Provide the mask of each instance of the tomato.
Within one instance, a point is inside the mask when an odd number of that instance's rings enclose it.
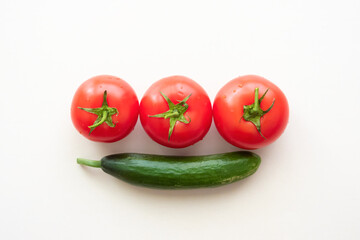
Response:
[[[139,103],[136,95],[134,91],[128,83],[118,77],[107,75],[100,75],[89,79],[80,85],[73,98],[71,108],[71,115],[72,121],[76,129],[84,136],[92,141],[105,142],[115,142],[125,137],[133,130],[138,118]]]
[[[223,138],[234,146],[245,149],[255,149],[263,147],[275,141],[284,131],[288,122],[289,114],[289,108],[287,100],[283,92],[274,84],[268,80],[262,77],[254,75],[247,75],[233,79],[220,89],[215,98],[213,106],[213,114],[216,127]]]
[[[153,140],[162,145],[174,148],[183,148],[194,144],[203,138],[207,133],[210,127],[212,120],[212,111],[211,102],[207,94],[203,88],[193,80],[183,76],[171,76],[160,80],[151,85],[144,95],[140,103],[140,120],[143,127],[146,132]]]

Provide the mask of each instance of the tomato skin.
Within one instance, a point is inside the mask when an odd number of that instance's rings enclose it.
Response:
[[[99,75],[89,79],[80,85],[73,98],[71,108],[71,115],[72,121],[76,129],[85,137],[93,141],[100,142],[115,142],[125,137],[133,130],[138,118],[139,103],[136,94],[129,84],[123,80],[117,77],[109,75]],[[107,101],[109,106],[117,109],[119,113],[111,116],[111,118],[116,127],[111,127],[104,123],[97,127],[89,134],[90,131],[89,126],[93,125],[98,116],[80,109],[78,107],[87,108],[97,108],[102,106],[104,91],[107,90]]]
[[[228,142],[237,147],[251,150],[263,147],[275,141],[284,131],[288,122],[289,116],[289,109],[288,102],[283,92],[274,84],[268,80],[262,77],[254,75],[245,75],[232,80],[223,86],[216,95],[213,106],[213,113],[215,125],[222,137]],[[275,103],[271,110],[264,115],[260,120],[261,126],[261,131],[264,137],[262,137],[252,122],[244,120],[242,117],[244,113],[243,108],[244,105],[249,105],[254,103],[254,89],[259,87],[259,96],[262,96],[269,87],[269,90],[266,94],[260,105],[261,109],[265,110],[269,108],[275,97]]]
[[[207,134],[212,122],[212,111],[211,102],[207,94],[203,88],[194,81],[189,78],[182,76],[171,76],[160,80],[151,85],[144,95],[140,103],[140,121],[145,131],[153,140],[162,145],[173,148],[183,148],[194,144],[202,139]],[[165,112],[170,109],[166,101],[160,92],[164,93],[175,105],[182,100],[191,94],[190,98],[186,102],[189,106],[184,115],[186,119],[191,119],[190,123],[187,124],[177,121],[175,125],[174,130],[169,140],[168,138],[170,119],[148,117],[150,116]]]

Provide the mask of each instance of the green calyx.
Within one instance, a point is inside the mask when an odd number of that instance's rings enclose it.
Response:
[[[168,141],[170,141],[170,138],[173,132],[176,122],[179,121],[186,124],[190,123],[191,119],[188,117],[189,121],[185,118],[184,114],[187,110],[189,106],[186,102],[189,98],[191,94],[186,97],[182,100],[176,100],[179,102],[175,105],[166,95],[161,92],[160,91],[161,94],[167,102],[169,107],[169,110],[163,113],[158,114],[149,116],[150,117],[162,118],[166,119],[169,118],[170,120],[170,124],[168,136]]]
[[[244,113],[242,117],[244,120],[252,122],[255,126],[262,137],[265,138],[263,135],[261,131],[261,125],[260,121],[263,116],[271,110],[275,102],[275,98],[273,101],[270,107],[266,110],[262,110],[260,106],[261,101],[263,100],[265,96],[269,89],[267,89],[263,95],[262,95],[259,100],[259,88],[255,88],[255,92],[254,103],[250,105],[244,105],[243,108]]]
[[[118,110],[115,108],[109,107],[107,101],[107,91],[105,90],[104,92],[102,106],[98,108],[87,108],[77,107],[80,109],[90,113],[96,114],[98,117],[93,124],[94,125],[88,126],[90,129],[89,136],[93,130],[105,122],[108,126],[112,127],[116,127],[112,120],[112,115],[117,114],[118,114]]]

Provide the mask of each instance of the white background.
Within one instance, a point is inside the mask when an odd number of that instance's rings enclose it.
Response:
[[[360,200],[359,113],[360,83],[360,0],[252,1],[20,1],[2,0],[0,4],[0,72],[1,89],[0,100],[0,150],[1,162],[0,185],[0,239],[262,239],[360,239]],[[273,145],[254,151],[262,156],[263,161],[257,173],[243,181],[219,188],[211,189],[168,191],[147,189],[126,184],[96,169],[82,167],[76,164],[76,157],[98,159],[110,153],[125,152],[140,152],[166,154],[207,154],[239,150],[223,140],[213,126],[203,141],[184,149],[175,150],[158,145],[147,136],[138,122],[133,132],[124,140],[110,144],[90,142],[76,132],[70,120],[70,107],[73,94],[79,85],[88,78],[101,74],[110,74],[123,78],[135,89],[139,99],[152,83],[164,77],[177,74],[188,76],[204,87],[212,100],[223,84],[240,75],[256,74],[267,78],[279,86],[287,96],[290,106],[290,121],[284,133]]]

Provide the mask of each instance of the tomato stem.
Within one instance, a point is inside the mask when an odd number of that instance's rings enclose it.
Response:
[[[90,128],[89,135],[90,135],[93,130],[105,122],[108,126],[112,127],[116,127],[112,120],[112,115],[116,114],[117,116],[118,112],[119,111],[115,108],[111,107],[108,106],[107,99],[107,91],[105,90],[103,95],[103,99],[102,106],[98,108],[87,108],[77,107],[80,109],[93,114],[96,114],[98,117],[92,125],[88,126]]]
[[[150,115],[147,117],[154,117],[159,118],[170,119],[170,123],[168,135],[168,141],[170,141],[170,138],[173,132],[176,122],[179,121],[186,124],[190,123],[191,119],[188,117],[189,120],[186,119],[184,115],[188,108],[189,107],[186,101],[190,98],[191,94],[186,97],[182,100],[178,100],[178,104],[174,104],[166,95],[161,92],[160,93],[167,102],[169,109],[168,111],[158,114],[154,115]]]
[[[275,98],[273,101],[270,107],[266,110],[262,110],[260,106],[261,102],[264,98],[269,89],[267,89],[263,95],[259,98],[259,88],[255,88],[254,101],[254,103],[250,105],[244,105],[243,107],[243,111],[244,113],[240,120],[243,119],[247,121],[249,121],[253,123],[258,131],[261,137],[265,138],[261,131],[261,118],[267,113],[271,110],[275,102]]]
[[[254,104],[253,110],[256,111],[258,111],[260,107],[259,100],[259,88],[255,88]]]

